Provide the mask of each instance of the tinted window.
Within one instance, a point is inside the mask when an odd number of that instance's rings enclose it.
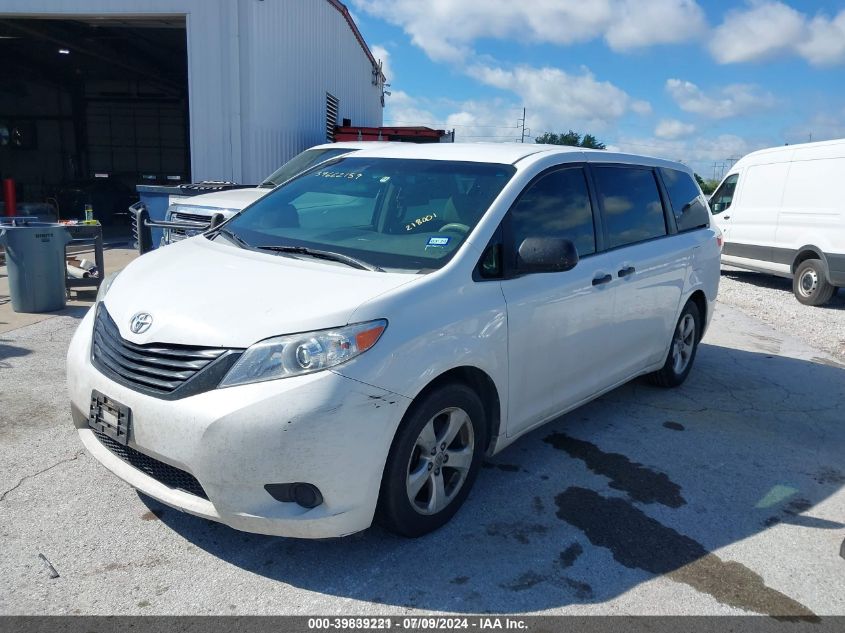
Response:
[[[710,197],[710,206],[713,214],[718,214],[730,207],[734,196],[738,180],[738,174],[733,174],[726,179],[714,194]]]
[[[575,245],[581,257],[595,252],[595,236],[592,211],[584,171],[578,167],[554,172],[543,177],[530,186],[523,194],[511,211],[511,224],[515,249],[528,237],[558,237],[571,240]]]
[[[595,167],[594,171],[596,178],[599,200],[603,210],[608,238],[608,248],[612,248],[643,241],[667,234],[663,209],[657,185],[651,169],[620,167]]]
[[[513,167],[499,164],[429,160],[357,158],[352,154],[320,165],[280,186],[233,218],[225,227],[251,247],[298,246],[344,254],[387,269],[430,270],[442,267],[458,249],[515,171]]]
[[[702,201],[700,189],[691,176],[687,173],[678,170],[661,168],[660,172],[669,197],[679,232],[709,226],[709,214],[706,207]]]

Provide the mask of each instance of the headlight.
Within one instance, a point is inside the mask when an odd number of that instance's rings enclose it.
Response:
[[[96,297],[96,302],[99,302],[104,299],[108,292],[115,278],[119,275],[119,270],[118,272],[114,272],[107,275],[100,284],[98,290]]]
[[[359,355],[374,346],[386,328],[388,322],[384,319],[333,329],[276,337],[256,343],[245,352],[220,383],[219,387],[226,387],[283,378],[315,372],[334,367]]]

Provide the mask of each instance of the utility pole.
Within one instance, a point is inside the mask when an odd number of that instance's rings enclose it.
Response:
[[[520,142],[524,143],[524,141],[526,134],[526,126],[525,128],[526,120],[526,109],[527,108],[523,107],[523,114],[522,118],[518,121],[518,126],[521,126],[521,133]],[[530,129],[528,129],[528,133],[530,136]]]

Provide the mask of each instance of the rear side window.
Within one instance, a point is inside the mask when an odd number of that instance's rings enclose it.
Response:
[[[662,203],[653,171],[647,168],[609,167],[594,167],[598,196],[607,230],[608,248],[614,248],[647,240],[666,235],[667,231]]]
[[[678,170],[663,168],[659,169],[668,194],[679,232],[709,227],[709,214],[701,198],[701,193],[697,185],[689,174]]]
[[[511,226],[514,247],[518,248],[524,239],[531,237],[556,237],[568,239],[574,243],[580,256],[588,255],[595,252],[595,235],[593,217],[584,171],[580,168],[567,168],[547,174],[535,182],[525,191],[511,211]]]

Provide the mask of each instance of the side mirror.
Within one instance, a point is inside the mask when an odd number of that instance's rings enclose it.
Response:
[[[211,221],[209,226],[209,230],[215,229],[221,225],[225,220],[225,216],[221,213],[216,213],[212,215]]]
[[[519,272],[529,273],[546,272],[561,272],[570,270],[575,267],[579,259],[576,247],[572,241],[563,238],[541,237],[527,237],[519,246],[517,257],[517,268]]]

